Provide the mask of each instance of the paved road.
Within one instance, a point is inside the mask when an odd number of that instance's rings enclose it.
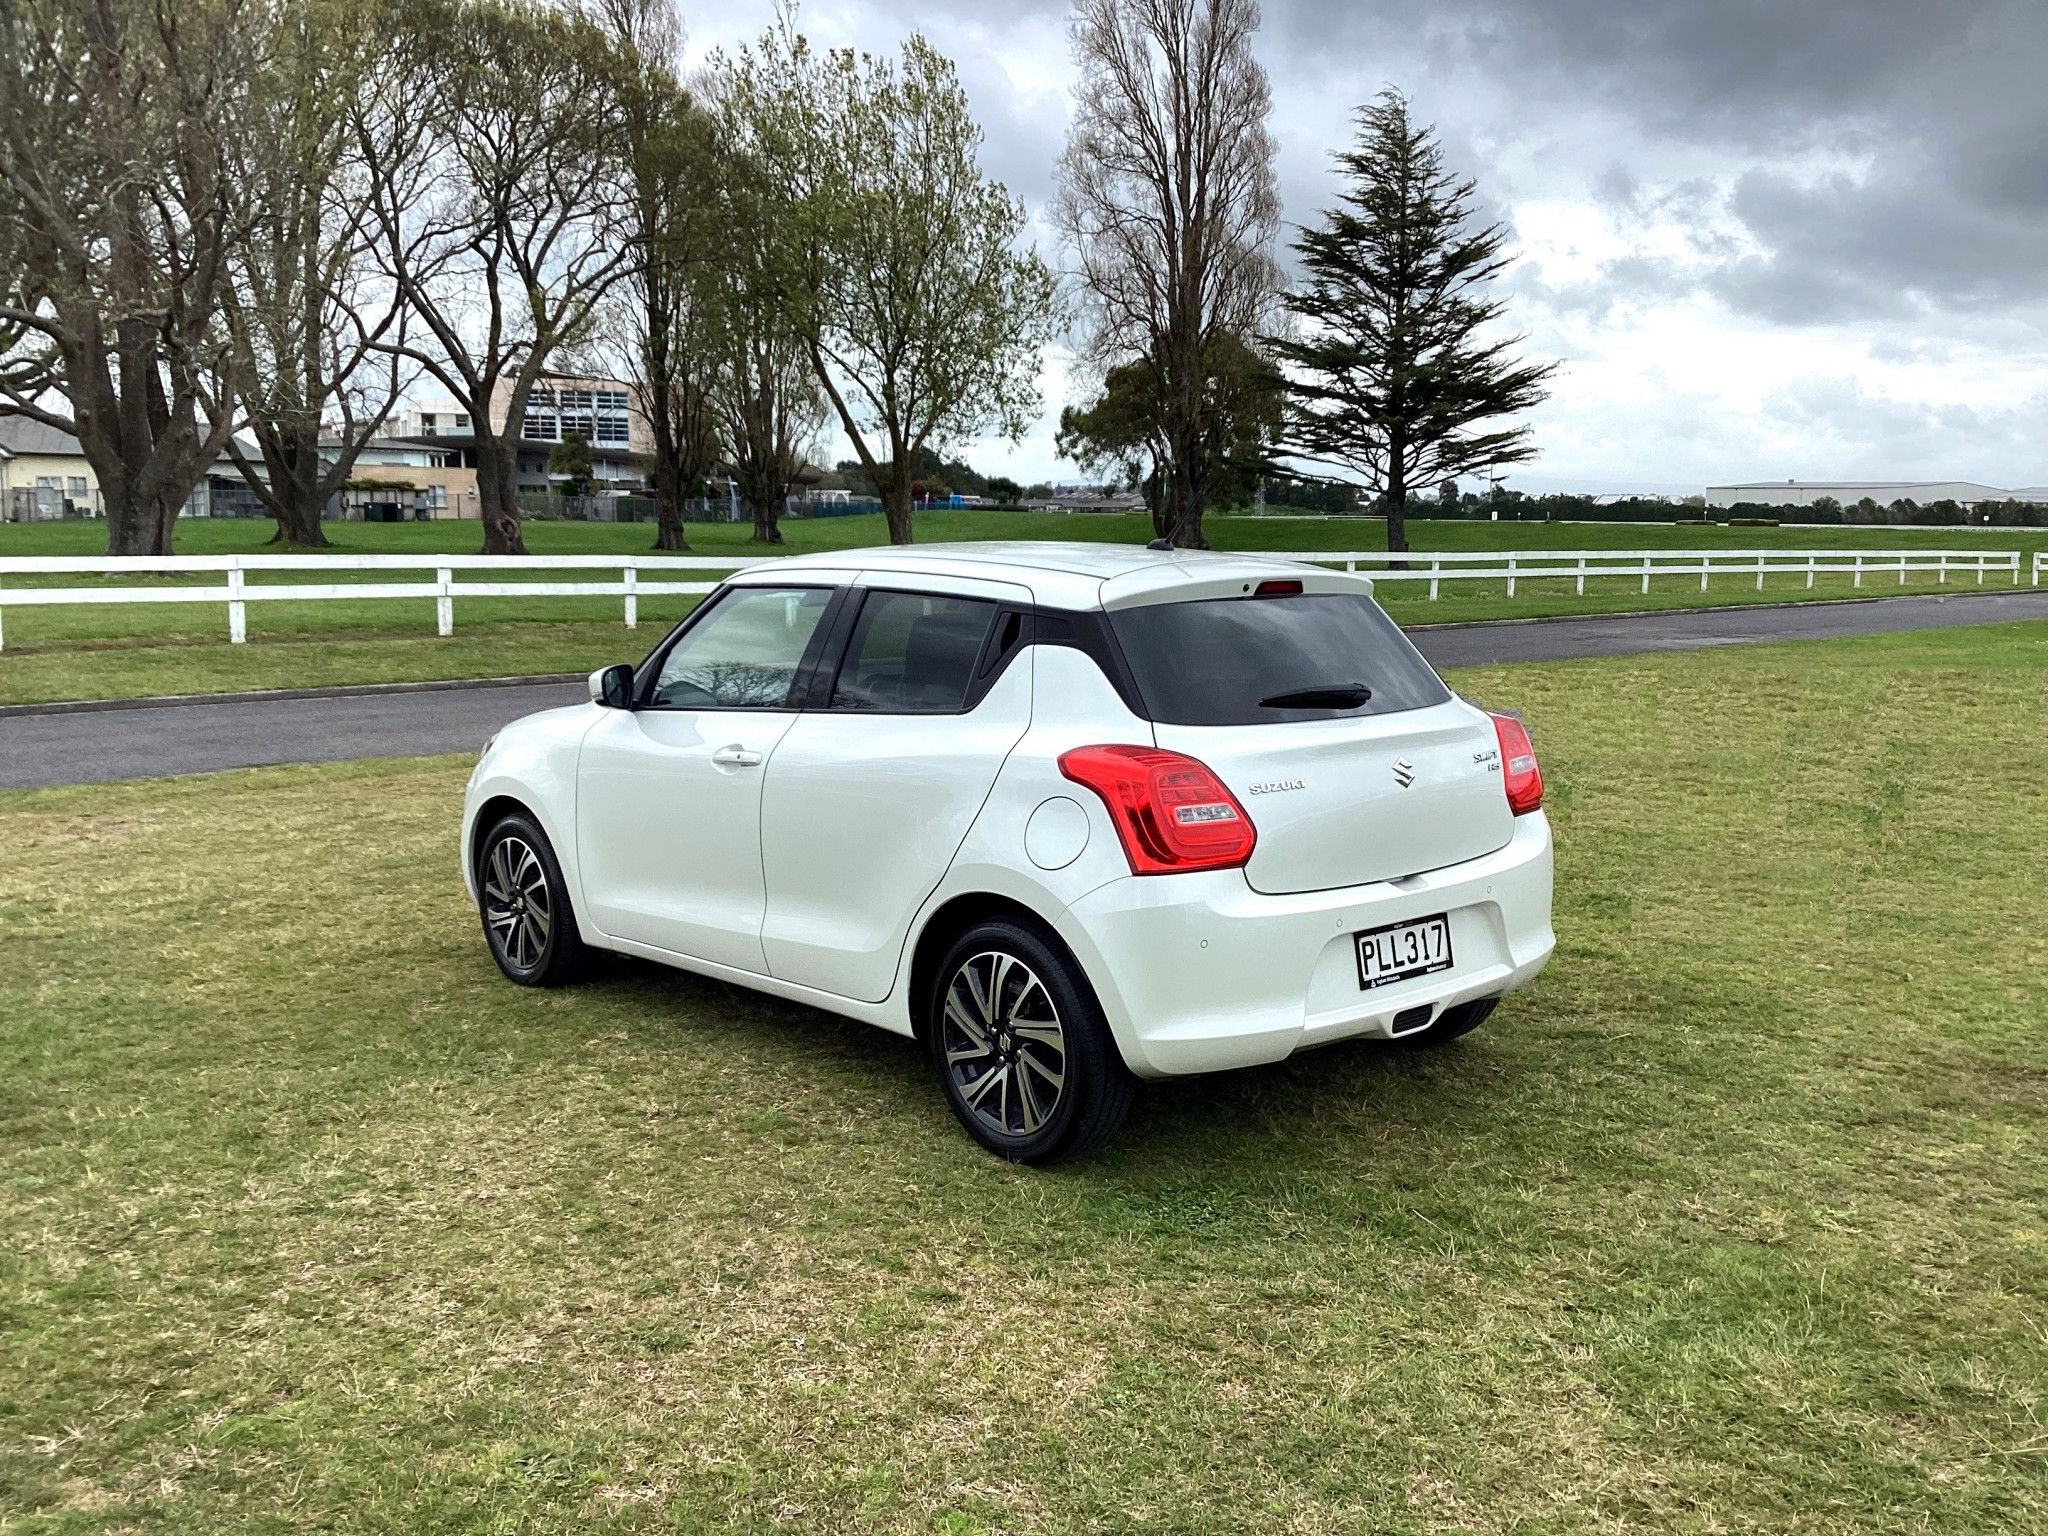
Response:
[[[162,776],[266,765],[474,751],[501,725],[524,714],[587,697],[581,682],[275,700],[230,699],[216,702],[47,714],[0,715],[0,788],[24,788]],[[1953,597],[1920,596],[1866,601],[1428,627],[1413,635],[1423,652],[1440,668],[1565,659],[1942,628],[2019,620],[2048,620],[2048,589]]]

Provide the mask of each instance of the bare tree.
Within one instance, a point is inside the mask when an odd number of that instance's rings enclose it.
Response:
[[[284,5],[259,58],[247,130],[233,144],[228,180],[244,234],[230,253],[221,306],[233,363],[233,378],[261,466],[231,437],[226,449],[278,525],[273,543],[324,547],[322,513],[331,497],[350,480],[362,446],[380,430],[399,395],[401,359],[380,345],[402,332],[403,304],[392,285],[372,283],[367,268],[372,239],[365,179],[349,126],[351,109],[382,52],[381,8],[354,0]],[[323,452],[323,434],[332,429],[335,445]]]
[[[1138,360],[1154,372],[1163,458],[1160,468],[1164,531],[1183,546],[1206,547],[1201,520],[1220,464],[1213,447],[1222,437],[1211,420],[1217,396],[1209,366],[1223,337],[1253,338],[1268,330],[1281,285],[1271,248],[1279,217],[1267,79],[1250,46],[1261,17],[1256,0],[1078,0],[1070,35],[1080,73],[1072,128],[1062,160],[1054,218],[1077,255],[1088,305],[1088,355],[1106,371]]]
[[[630,233],[631,176],[626,162],[621,82],[630,65],[613,38],[586,18],[518,0],[405,0],[405,26],[353,124],[369,181],[380,268],[402,297],[415,328],[409,338],[381,345],[418,363],[467,410],[476,432],[478,489],[486,553],[524,553],[517,489],[517,456],[527,398],[557,352],[589,337],[598,308],[639,257]]]
[[[218,384],[225,351],[217,317],[228,253],[237,238],[225,174],[226,143],[243,121],[251,31],[259,20],[237,0],[197,0],[172,6],[140,0],[0,0],[0,407],[76,436],[105,497],[109,554],[170,554],[175,518],[226,442],[233,423],[232,402]]]

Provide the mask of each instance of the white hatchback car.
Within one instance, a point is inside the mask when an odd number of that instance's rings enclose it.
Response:
[[[719,587],[641,663],[592,675],[592,703],[533,715],[503,729],[479,760],[466,792],[462,866],[497,965],[522,985],[564,982],[595,948],[653,959],[844,1014],[922,1040],[957,1118],[988,1149],[1021,1162],[1048,1163],[1100,1144],[1128,1110],[1134,1080],[1268,1063],[1305,1047],[1361,1035],[1433,1043],[1468,1032],[1552,955],[1552,856],[1539,770],[1522,725],[1456,698],[1374,601],[1369,579],[1274,560],[1110,546],[994,543],[810,555],[754,566]]]

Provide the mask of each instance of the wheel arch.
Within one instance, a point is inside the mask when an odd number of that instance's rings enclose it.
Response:
[[[547,830],[546,824],[531,804],[515,796],[501,792],[490,796],[480,803],[470,821],[464,856],[466,866],[474,880],[482,841],[492,827],[508,815],[521,814],[534,820]]]
[[[1022,900],[986,891],[970,891],[953,896],[934,909],[920,929],[913,946],[905,1000],[913,1037],[923,1043],[927,1035],[923,1001],[936,979],[937,968],[946,950],[959,936],[981,922],[1004,917],[1023,918],[1068,949],[1051,921]]]

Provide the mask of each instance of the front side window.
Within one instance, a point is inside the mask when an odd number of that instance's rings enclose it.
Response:
[[[866,596],[832,695],[831,708],[886,713],[945,713],[963,710],[978,659],[997,608],[993,601],[871,590]]]
[[[788,707],[791,690],[806,651],[833,594],[824,588],[742,588],[729,593],[706,617],[685,632],[665,657],[650,700],[655,706],[679,709],[779,709]]]
[[[1452,695],[1383,609],[1363,594],[1324,593],[1174,602],[1117,610],[1109,617],[1151,720],[1195,726],[1249,725],[1391,713],[1442,704]]]

